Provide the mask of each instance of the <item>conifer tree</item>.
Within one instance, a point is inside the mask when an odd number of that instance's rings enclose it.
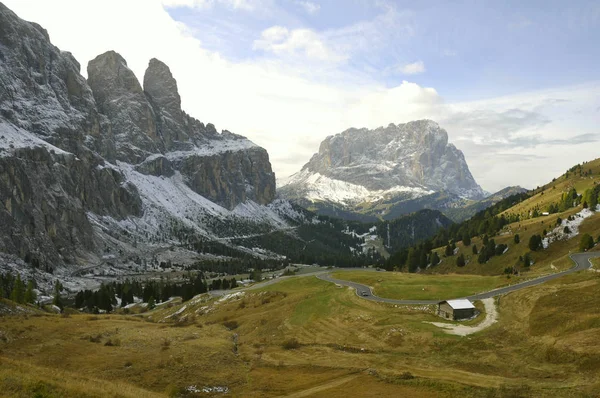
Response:
[[[11,293],[10,299],[15,302],[18,303],[23,303],[24,299],[25,288],[20,276],[21,275],[17,273],[16,279],[14,283],[13,289]]]
[[[30,280],[28,283],[24,298],[25,303],[33,304],[36,301],[37,297],[36,293],[34,291],[34,282]]]

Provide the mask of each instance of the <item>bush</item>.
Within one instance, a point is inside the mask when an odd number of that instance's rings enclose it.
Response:
[[[228,330],[233,330],[238,328],[239,326],[238,322],[234,320],[230,320],[222,323]]]
[[[590,249],[594,246],[594,241],[591,235],[590,235],[586,233],[582,235],[579,246],[579,250],[582,251],[586,251]]]
[[[540,235],[532,235],[529,241],[529,248],[531,251],[535,251],[539,250],[543,248],[542,241],[542,239]]]
[[[415,378],[415,376],[411,373],[407,371],[404,371],[399,377],[400,379],[405,380],[410,380]]]
[[[294,338],[292,338],[290,339],[285,341],[282,345],[283,348],[287,350],[291,350],[300,348],[300,344],[298,340]]]
[[[520,238],[519,234],[515,234],[514,239],[514,243],[516,244],[520,243]]]

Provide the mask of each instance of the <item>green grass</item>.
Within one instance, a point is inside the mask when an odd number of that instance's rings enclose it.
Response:
[[[518,282],[517,278],[508,279],[504,276],[457,275],[453,274],[437,275],[399,273],[394,272],[347,271],[334,273],[332,276],[339,279],[353,281],[367,285],[372,288],[375,295],[382,297],[396,299],[418,299],[437,300],[459,298],[487,291]]]

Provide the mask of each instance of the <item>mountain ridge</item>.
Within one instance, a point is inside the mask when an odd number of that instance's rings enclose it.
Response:
[[[280,197],[287,198],[318,212],[326,206],[338,206],[347,211],[365,214],[362,210],[364,203],[374,205],[395,202],[394,207],[401,207],[403,202],[407,202],[439,192],[446,192],[460,200],[481,200],[488,195],[476,182],[470,172],[463,153],[448,141],[448,133],[434,121],[424,119],[397,125],[393,124],[371,130],[351,128],[335,135],[329,136],[321,142],[319,149],[298,173],[291,176],[278,190]],[[366,212],[367,215],[389,219],[388,214],[395,214],[394,210],[381,207]],[[402,214],[420,209],[412,208]]]

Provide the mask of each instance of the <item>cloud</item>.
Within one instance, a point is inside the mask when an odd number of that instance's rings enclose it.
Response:
[[[303,57],[314,60],[329,62],[341,62],[347,58],[342,55],[337,53],[326,45],[321,39],[317,33],[309,29],[295,29],[291,31],[284,27],[278,26],[272,26],[261,33],[260,39],[254,41],[253,45],[253,49],[266,51],[281,56]]]
[[[46,0],[4,0],[5,4],[24,18],[38,22],[48,30],[53,43],[63,50],[71,51],[81,63],[83,74],[88,61],[97,55],[111,49],[121,53],[141,81],[150,58],[155,57],[168,64],[177,80],[184,110],[198,119],[246,136],[268,150],[273,167],[279,179],[297,172],[318,148],[320,142],[327,136],[341,132],[350,127],[372,128],[424,118],[436,120],[448,131],[450,139],[462,150],[476,179],[486,190],[495,191],[508,185],[536,186],[545,183],[574,164],[597,157],[597,144],[589,145],[599,141],[598,117],[600,82],[528,92],[496,98],[465,102],[450,102],[433,87],[425,87],[407,80],[390,87],[348,67],[349,59],[359,54],[368,58],[381,52],[385,43],[391,41],[400,46],[415,33],[413,14],[388,8],[370,20],[358,22],[342,28],[318,31],[276,25],[262,31],[256,41],[256,52],[264,54],[257,59],[231,60],[218,51],[207,49],[188,27],[173,20],[161,0],[106,0],[101,2],[62,0],[60,9]],[[168,0],[170,4],[202,4],[206,2],[186,0]],[[229,8],[241,4],[229,0]],[[256,7],[267,2],[248,2]]]
[[[401,66],[397,69],[400,73],[404,74],[409,75],[419,74],[425,72],[425,66],[423,62],[424,61],[418,61],[413,63],[407,64]]]
[[[321,8],[319,4],[314,3],[310,1],[296,1],[296,4],[303,8],[305,12],[311,15],[316,14],[320,9]]]
[[[166,7],[184,7],[205,9],[213,7],[217,4],[225,6],[235,10],[246,10],[248,11],[256,9],[262,3],[258,0],[162,0],[162,4]]]

